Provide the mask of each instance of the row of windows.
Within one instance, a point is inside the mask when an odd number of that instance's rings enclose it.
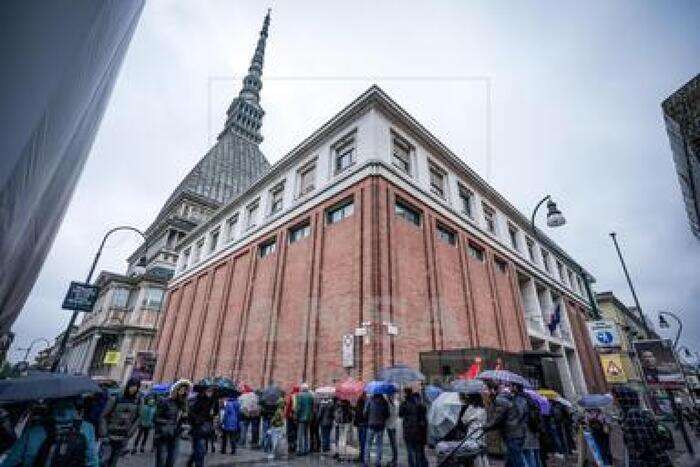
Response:
[[[123,287],[117,287],[112,290],[111,303],[110,302],[111,307],[124,309],[128,307],[130,294],[130,290]],[[147,288],[144,297],[141,305],[152,308],[160,308],[163,298],[164,290],[159,288]]]

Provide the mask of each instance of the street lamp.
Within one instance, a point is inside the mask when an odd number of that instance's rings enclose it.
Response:
[[[670,323],[663,317],[666,316],[673,318],[678,324],[678,328],[674,342],[673,348],[676,349],[680,338],[683,326],[681,319],[675,314],[670,312],[665,311],[661,311],[659,314],[659,327],[662,329],[670,329]]]
[[[95,255],[86,279],[84,283],[88,284],[90,283],[95,269],[107,239],[110,235],[118,231],[129,230],[138,233],[145,241],[146,238],[143,232],[136,228],[131,226],[119,226],[110,230],[105,234]],[[68,340],[70,332],[76,321],[79,310],[74,310],[67,327],[63,335],[50,371],[56,372],[57,370]]]
[[[547,202],[547,226],[554,228],[562,226],[566,224],[566,219],[553,200],[552,201],[551,195],[547,195],[538,202],[533,211],[531,217],[531,225],[533,233],[543,243],[545,243],[542,238],[539,238],[538,230],[535,224],[536,215],[538,210],[545,201]],[[595,318],[600,320],[600,313],[590,285],[592,277],[578,265],[578,272],[583,280],[587,295]]]
[[[28,347],[24,348],[17,348],[18,351],[25,351],[25,355],[23,359],[23,361],[28,362],[28,359],[32,349],[35,344],[39,342],[44,342],[48,348],[49,347],[52,346],[51,345],[48,339],[44,338],[37,338],[33,340],[32,340]]]

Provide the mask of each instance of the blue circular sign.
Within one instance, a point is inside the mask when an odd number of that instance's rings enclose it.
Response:
[[[596,339],[602,344],[610,344],[613,342],[614,338],[613,334],[609,331],[599,331],[597,332],[596,333]]]

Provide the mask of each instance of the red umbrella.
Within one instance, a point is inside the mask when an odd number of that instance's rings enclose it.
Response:
[[[335,396],[339,399],[348,401],[354,404],[364,391],[365,384],[361,381],[350,378],[337,383],[335,387]]]

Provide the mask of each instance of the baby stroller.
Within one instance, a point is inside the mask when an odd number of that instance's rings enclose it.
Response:
[[[487,447],[481,441],[485,435],[482,430],[480,436],[473,438],[478,428],[465,434],[461,440],[445,441],[441,441],[437,444],[436,449],[438,467],[481,467],[482,463],[482,458],[486,456]]]

